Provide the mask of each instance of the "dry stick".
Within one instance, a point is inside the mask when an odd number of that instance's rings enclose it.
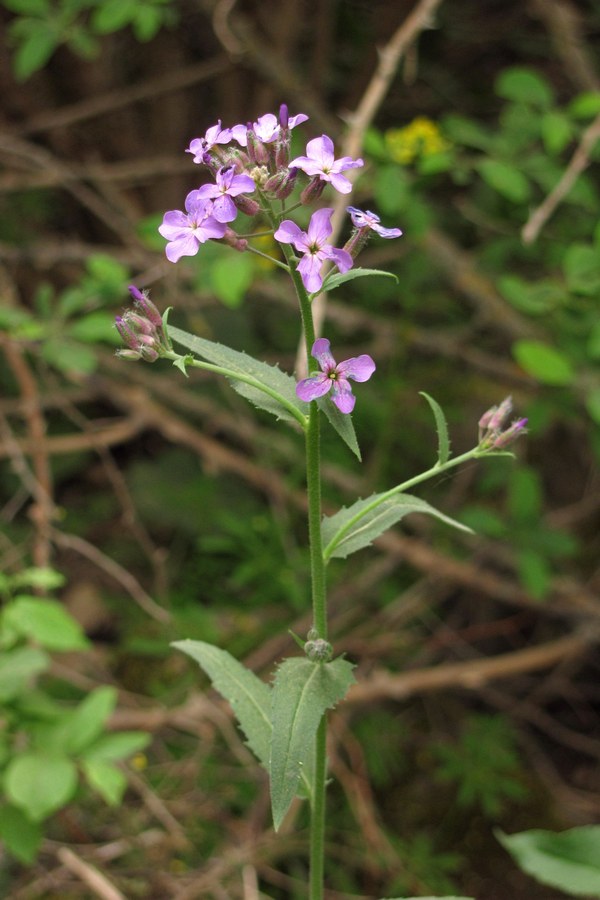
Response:
[[[52,528],[51,535],[53,540],[58,546],[75,551],[95,564],[122,585],[141,609],[157,621],[167,623],[171,621],[171,616],[169,612],[157,604],[147,593],[129,571],[104,554],[90,543],[77,535],[67,534]]]
[[[403,56],[422,31],[431,26],[434,13],[443,0],[421,0],[397,30],[390,41],[379,53],[379,64],[355,112],[347,116],[350,126],[339,155],[355,158],[360,154],[365,132],[375,117],[386,95]],[[332,219],[333,230],[330,241],[334,246],[341,230],[349,195],[337,195],[333,201],[334,213]],[[313,313],[316,333],[319,334],[326,314],[326,294],[321,294],[313,303]],[[300,340],[295,370],[300,374],[306,370],[306,355],[304,345]],[[354,171],[348,174],[351,181],[358,174]]]
[[[98,870],[83,860],[67,847],[60,847],[57,852],[57,857],[62,864],[82,881],[95,895],[103,900],[128,900],[125,896]]]
[[[573,186],[581,173],[590,164],[590,155],[596,143],[600,138],[600,115],[598,115],[583,134],[581,140],[560,180],[543,202],[530,216],[522,231],[522,239],[525,244],[530,244],[536,240],[540,231]]]
[[[558,56],[562,59],[566,72],[578,90],[599,90],[600,84],[594,67],[594,57],[587,47],[583,38],[583,14],[574,5],[563,0],[533,0],[531,8],[542,21],[546,27],[554,44]]]
[[[231,68],[231,62],[224,56],[217,56],[203,63],[191,65],[179,70],[163,73],[158,77],[146,80],[134,86],[112,91],[39,115],[28,120],[21,128],[15,129],[12,133],[19,136],[24,136],[37,132],[46,131],[84,121],[129,106],[134,103],[150,99],[154,99],[158,96],[182,90],[197,83],[221,74]]]
[[[582,661],[589,646],[598,637],[591,628],[589,634],[578,633],[535,647],[499,655],[490,659],[444,664],[425,669],[410,671],[395,675],[388,672],[379,672],[352,687],[346,699],[350,703],[364,704],[383,699],[403,700],[412,695],[454,687],[476,690],[480,689],[490,681],[509,677],[549,667],[569,657],[579,657]]]
[[[147,251],[141,239],[136,236],[128,222],[120,217],[118,213],[100,198],[97,193],[78,181],[76,176],[68,166],[48,151],[20,138],[5,134],[0,134],[0,152],[15,157],[21,162],[25,159],[43,171],[48,171],[56,175],[60,186],[72,195],[112,231],[120,237],[124,244],[139,254],[143,253],[142,259],[146,259]]]
[[[0,345],[3,349],[7,361],[14,374],[20,388],[22,403],[21,407],[29,436],[35,491],[34,495],[35,503],[30,512],[35,531],[33,550],[33,561],[36,566],[45,567],[49,564],[50,556],[49,530],[54,510],[54,503],[52,497],[52,477],[48,454],[45,447],[46,423],[41,409],[38,386],[20,346],[10,339],[0,336]],[[12,449],[14,453],[15,445],[12,441]]]

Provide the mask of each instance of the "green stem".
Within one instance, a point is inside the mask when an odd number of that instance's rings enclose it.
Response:
[[[380,494],[368,505],[363,508],[340,528],[323,551],[324,561],[326,563],[340,542],[354,527],[360,520],[386,501],[392,497],[405,491],[445,471],[485,454],[477,447],[440,465],[438,463],[428,470]]]
[[[318,727],[316,738],[314,783],[311,812],[310,855],[311,862],[310,869],[309,896],[311,900],[323,900],[324,876],[325,813],[326,775],[327,760],[326,753],[327,718],[325,713]]]
[[[216,373],[231,379],[242,382],[257,389],[276,400],[301,426],[303,430],[307,428],[307,418],[295,405],[291,403],[282,395],[262,382],[241,372],[202,361],[189,354],[184,356],[173,351],[162,351],[161,357],[177,362],[183,360],[185,365]]]
[[[316,402],[311,402],[306,433],[306,467],[309,543],[313,620],[313,626],[319,638],[327,639],[327,613],[326,576],[321,527],[322,518],[321,499],[320,442],[320,411]],[[327,719],[324,713],[318,728],[315,746],[315,768],[311,807],[309,900],[322,900],[324,889],[325,806],[326,790],[326,753]],[[314,322],[309,298],[297,269],[297,262],[291,247],[286,244],[281,244],[299,302],[309,371],[316,371],[319,365],[310,354],[315,338]]]

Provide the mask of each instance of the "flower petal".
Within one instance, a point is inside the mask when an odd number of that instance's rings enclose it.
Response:
[[[356,399],[348,382],[345,378],[341,378],[333,382],[333,387],[332,400],[341,412],[347,414],[351,413],[354,407]]]
[[[321,208],[312,215],[307,231],[308,240],[311,245],[315,243],[319,246],[325,243],[332,231],[331,217],[333,213],[333,208]]]
[[[296,393],[298,397],[306,402],[309,402],[326,394],[331,388],[333,381],[325,373],[315,373],[309,377],[300,381],[296,386]]]
[[[284,243],[292,243],[298,249],[302,249],[297,245],[302,242],[306,249],[306,235],[299,227],[296,223],[291,220],[283,220],[274,234],[275,240]]]
[[[318,254],[313,254],[306,252],[296,269],[300,273],[304,286],[309,293],[314,293],[320,290],[322,286],[322,278],[320,273],[322,264],[322,257]]]
[[[328,339],[324,338],[319,338],[314,343],[311,350],[311,354],[317,361],[322,371],[328,374],[336,368],[336,363],[330,351],[330,343]]]
[[[199,251],[199,242],[191,232],[186,235],[178,239],[167,244],[165,251],[166,255],[170,262],[176,263],[182,256],[193,256]]]
[[[368,380],[376,369],[376,366],[372,358],[368,354],[364,354],[357,357],[347,359],[339,363],[337,367],[338,373],[342,374],[346,379],[350,378],[358,382],[364,382]]]

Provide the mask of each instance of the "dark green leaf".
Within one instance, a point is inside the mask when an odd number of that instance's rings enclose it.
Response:
[[[350,663],[340,658],[330,663],[314,663],[305,658],[292,658],[284,661],[278,668],[272,692],[272,731],[270,769],[272,810],[275,830],[279,828],[292,800],[296,795],[303,768],[313,754],[316,732],[325,711],[333,707],[344,697],[354,680]]]

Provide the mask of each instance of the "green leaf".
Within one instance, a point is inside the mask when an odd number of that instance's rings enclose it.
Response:
[[[593,118],[600,113],[600,92],[596,91],[587,91],[576,96],[568,105],[568,111],[570,115],[577,119],[584,119]]]
[[[535,830],[509,835],[496,830],[496,837],[517,863],[522,870],[544,884],[577,896],[600,897],[600,826],[590,825],[575,828],[559,833],[541,830]]]
[[[273,729],[272,733],[270,767],[272,812],[275,830],[277,831],[297,791],[302,769],[313,754],[316,731],[325,711],[333,707],[344,697],[353,681],[352,665],[341,657],[330,663],[314,663],[305,658],[291,658],[284,661],[278,668],[273,688],[271,718]]]
[[[132,22],[132,27],[136,40],[143,43],[152,39],[157,33],[163,23],[168,21],[173,23],[178,20],[173,16],[174,10],[168,10],[172,14],[167,16],[166,11],[162,9],[148,5],[138,6],[135,12],[135,17]]]
[[[592,420],[600,425],[600,387],[596,386],[587,391],[585,399],[586,408]]]
[[[13,806],[3,805],[0,809],[0,838],[10,853],[24,865],[30,865],[35,859],[41,843],[43,835],[40,825],[31,821],[21,810]]]
[[[524,548],[517,552],[517,567],[520,581],[523,586],[535,599],[540,600],[546,596],[550,587],[552,575],[550,567],[544,556],[532,549]]]
[[[379,166],[375,175],[373,188],[378,210],[387,215],[393,216],[404,210],[410,200],[410,187],[407,174],[397,165],[391,166]]]
[[[478,123],[459,115],[451,114],[443,118],[442,123],[444,132],[450,139],[453,143],[486,151],[488,150],[492,142],[492,137],[489,130],[483,127]]]
[[[135,8],[138,0],[104,0],[95,10],[91,21],[94,31],[100,34],[107,34],[126,27],[135,15]]]
[[[430,406],[434,416],[438,438],[438,464],[442,465],[446,463],[450,456],[450,444],[446,419],[442,410],[438,403],[430,396],[426,393],[421,391],[420,395],[424,397]]]
[[[106,287],[111,287],[115,292],[120,290],[127,284],[129,275],[127,267],[107,254],[101,253],[93,253],[86,262],[86,270],[92,278]]]
[[[22,17],[41,17],[49,15],[51,10],[49,0],[2,0],[2,5],[10,11]]]
[[[213,289],[219,300],[232,309],[240,306],[253,280],[254,274],[254,263],[250,254],[237,253],[218,258],[212,265],[210,271],[210,281]]]
[[[30,19],[26,37],[21,41],[14,58],[14,71],[17,81],[24,81],[36,71],[42,68],[51,57],[60,42],[60,38],[52,24],[47,20],[38,20]]]
[[[569,360],[560,352],[554,348],[539,341],[526,339],[522,339],[515,342],[512,347],[512,353],[516,361],[528,374],[547,385],[562,386],[571,384],[575,378],[575,373]]]
[[[11,588],[32,587],[36,587],[48,591],[58,588],[64,585],[66,580],[62,574],[48,567],[33,567],[24,569],[10,578]]]
[[[74,795],[77,785],[77,770],[75,764],[65,756],[50,754],[46,752],[29,752],[12,758],[4,774],[4,790],[11,803],[25,812],[27,816],[35,822],[39,822],[66,804]]]
[[[494,159],[485,159],[478,163],[476,167],[484,181],[499,194],[514,203],[524,203],[530,198],[530,186],[528,180],[517,167]]]
[[[98,760],[82,760],[81,767],[85,778],[88,783],[104,800],[110,806],[117,806],[121,801],[127,785],[127,778],[121,770],[110,763]]]
[[[49,650],[62,651],[88,649],[89,643],[80,626],[59,602],[35,597],[21,596],[6,605],[3,615],[4,623],[26,638],[36,641]]]
[[[142,750],[150,743],[151,737],[148,733],[139,731],[128,731],[103,735],[84,751],[83,758],[89,762],[112,762],[125,759]]]
[[[41,649],[29,647],[19,647],[0,654],[0,702],[5,702],[18,696],[28,688],[35,676],[48,668],[50,664],[50,659]]]
[[[528,315],[546,315],[565,303],[568,296],[563,284],[549,279],[539,279],[535,282],[530,283],[515,275],[506,274],[500,277],[498,281],[498,289],[506,300],[518,310]]]
[[[204,642],[192,640],[182,640],[171,645],[185,653],[197,662],[209,677],[214,687],[230,704],[247,739],[247,744],[268,771],[269,763],[269,747],[271,735],[271,723],[270,716],[271,694],[269,686],[262,681],[227,652],[213,645]]]
[[[459,522],[447,516],[423,500],[408,494],[395,494],[389,496],[390,492],[384,492],[358,501],[348,508],[345,507],[330,517],[324,517],[322,527],[325,560],[332,558],[345,558],[352,553],[370,545],[374,540],[407,515],[415,512],[431,515],[460,530],[471,533],[471,529]]]
[[[261,389],[236,380],[232,373],[231,380],[235,390],[259,408],[270,412],[279,419],[299,423],[305,423],[304,404],[297,398],[295,389],[296,385],[295,380],[278,368],[257,360],[242,352],[236,351],[221,344],[197,337],[172,326],[168,326],[168,334],[176,343],[181,344],[201,358],[211,363],[252,378],[277,394],[280,399],[272,396]]]
[[[551,110],[543,114],[541,121],[541,130],[542,138],[545,148],[550,155],[558,155],[563,151],[573,138],[573,126],[570,119],[562,113],[556,110]]]
[[[582,243],[574,243],[569,246],[565,253],[562,265],[568,288],[574,293],[586,296],[592,296],[600,292],[600,255],[598,247]]]
[[[361,460],[361,455],[357,440],[351,415],[342,413],[333,403],[329,397],[324,397],[315,401],[334,429],[359,460]]]
[[[66,332],[73,339],[89,343],[105,342],[114,345],[121,345],[121,339],[114,326],[115,318],[112,314],[101,311],[97,311],[88,314],[77,321],[68,325]]]
[[[116,689],[110,686],[102,686],[92,691],[81,703],[57,724],[54,734],[57,744],[55,748],[64,750],[67,754],[78,754],[95,741],[103,732],[106,721],[115,708],[117,700],[117,694]]]
[[[345,273],[334,273],[325,278],[320,292],[329,292],[343,284],[358,278],[372,276],[381,276],[391,278],[398,283],[400,279],[394,274],[385,270],[354,268]]]
[[[94,351],[63,336],[49,339],[43,343],[41,350],[43,358],[51,365],[60,371],[70,374],[90,375],[97,369],[97,359]]]
[[[525,67],[515,66],[502,72],[496,80],[495,91],[498,96],[511,101],[524,103],[541,108],[547,108],[553,104],[553,93],[546,80],[534,70]]]

